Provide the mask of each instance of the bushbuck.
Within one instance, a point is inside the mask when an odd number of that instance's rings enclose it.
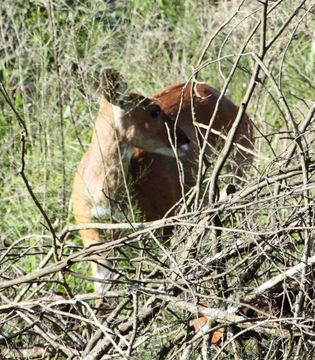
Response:
[[[123,178],[128,171],[132,154],[133,148],[137,147],[149,153],[159,154],[164,157],[174,157],[174,147],[171,143],[176,144],[176,150],[181,158],[188,151],[190,140],[180,128],[174,128],[174,122],[163,111],[155,100],[134,93],[126,94],[127,85],[118,73],[112,70],[103,71],[99,89],[101,93],[99,110],[95,124],[91,143],[81,160],[74,178],[72,193],[73,211],[76,223],[83,224],[105,221],[111,221],[120,216],[115,206],[117,195],[123,192],[124,183]],[[82,229],[80,235],[85,247],[101,243],[106,241],[102,232],[96,229]],[[92,264],[93,277],[101,280],[108,279],[110,275],[111,264],[105,259],[100,259]],[[95,290],[99,295],[104,295],[106,287],[99,282],[95,282]]]
[[[102,96],[90,147],[84,155],[80,163],[74,180],[72,197],[75,220],[80,224],[103,221],[111,221],[117,217],[110,199],[115,197],[115,193],[120,191],[122,184],[122,176],[129,171],[132,177],[134,197],[145,219],[149,221],[162,218],[181,198],[183,194],[195,185],[200,148],[205,141],[205,155],[210,161],[223,143],[240,109],[225,96],[221,97],[220,92],[203,83],[170,85],[149,98],[134,94],[126,95],[125,90],[126,85],[117,72],[107,72],[101,88]],[[240,174],[252,163],[252,152],[254,139],[253,128],[248,116],[244,114],[235,137],[230,158],[232,173]],[[79,231],[85,247],[106,241],[100,231],[92,229]],[[93,278],[108,279],[110,275],[111,264],[104,259],[92,263]],[[95,281],[95,292],[106,296],[106,287]],[[192,322],[196,330],[206,321],[203,317]],[[218,342],[222,336],[221,330],[212,335],[212,343]],[[183,177],[179,176],[178,159],[183,165]],[[178,157],[174,157],[176,150]]]

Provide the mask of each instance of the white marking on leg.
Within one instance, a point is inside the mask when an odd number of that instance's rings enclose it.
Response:
[[[110,270],[111,266],[112,267],[110,262],[106,260],[98,260],[97,263],[95,262],[92,263],[92,267],[93,277],[97,279],[104,280],[109,280],[111,277],[112,273]],[[110,287],[111,285],[96,281],[94,281],[94,289],[96,294],[101,296],[105,296],[107,291]]]

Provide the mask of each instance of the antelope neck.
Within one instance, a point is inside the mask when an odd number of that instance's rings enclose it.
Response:
[[[90,179],[88,183],[94,182],[93,187],[96,194],[93,200],[95,206],[105,201],[104,191],[108,196],[113,197],[115,192],[122,183],[122,170],[126,175],[132,154],[132,147],[125,138],[125,130],[122,125],[123,111],[119,108],[108,103],[108,102],[102,105],[96,121],[95,128],[93,133],[92,142],[89,155],[93,162],[93,171],[87,173],[94,173],[93,177],[97,178],[97,182]]]

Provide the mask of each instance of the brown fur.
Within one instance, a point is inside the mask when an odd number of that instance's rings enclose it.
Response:
[[[153,96],[153,100],[142,98],[141,105],[135,105],[134,100],[139,100],[136,95],[132,94],[130,100],[132,104],[129,109],[124,109],[127,113],[125,120],[127,124],[120,132],[113,128],[113,108],[111,103],[103,97],[100,104],[100,109],[96,121],[91,144],[80,163],[74,179],[72,197],[75,220],[79,225],[95,221],[91,215],[91,209],[96,205],[111,207],[104,195],[104,191],[110,196],[114,196],[115,191],[119,191],[121,184],[121,174],[122,170],[119,164],[118,151],[119,142],[122,152],[126,146],[134,148],[132,157],[123,159],[123,170],[127,171],[129,163],[134,184],[134,195],[146,220],[155,220],[163,217],[168,210],[181,198],[181,190],[177,165],[175,158],[155,153],[157,147],[170,148],[164,124],[166,122],[171,129],[170,133],[174,135],[174,123],[170,121],[169,117],[174,120],[178,117],[178,125],[180,129],[176,130],[178,146],[188,143],[186,134],[191,142],[185,156],[180,157],[184,167],[185,189],[187,190],[195,184],[195,178],[197,170],[198,150],[196,134],[192,119],[191,102],[191,85],[184,88],[184,84],[170,85]],[[194,109],[197,122],[208,125],[220,94],[218,91],[205,84],[198,84],[194,96]],[[225,97],[223,97],[213,124],[213,129],[226,134],[229,130],[238,112],[238,107]],[[253,127],[246,113],[243,118],[235,140],[239,144],[250,150],[253,148]],[[240,173],[243,167],[251,163],[252,157],[248,152],[234,148],[232,156],[234,160],[234,171]],[[80,233],[85,247],[102,242],[104,239],[98,230],[81,230]],[[212,150],[224,141],[211,132],[208,138],[209,145],[206,150],[206,154],[211,157]],[[162,108],[161,118],[164,120],[160,123],[154,122],[150,113],[150,109],[153,105]],[[213,344],[219,342],[223,335],[224,330],[220,329],[210,336]],[[191,322],[196,331],[208,320],[204,316]],[[93,263],[93,277],[102,277],[99,265]],[[104,258],[99,262],[109,268],[109,263]],[[146,129],[145,123],[150,125]],[[103,294],[105,289],[100,289]],[[206,130],[200,130],[204,134]]]
[[[134,190],[141,209],[147,220],[153,220],[161,218],[181,197],[181,190],[176,160],[172,158],[139,150],[134,152],[131,162],[131,173],[135,183]],[[190,88],[190,83],[185,89],[183,84],[176,84],[165,88],[153,96],[166,114],[175,120],[178,115],[178,125],[187,135],[191,141],[189,149],[186,155],[179,160],[183,162],[186,191],[194,185],[197,171],[198,149],[196,134],[192,119]],[[194,105],[196,121],[203,124],[208,125],[220,94],[218,91],[205,84],[198,84],[194,98]],[[225,134],[229,131],[238,112],[238,107],[227,98],[223,96],[212,128]],[[238,130],[235,141],[249,150],[253,150],[253,127],[247,115],[245,114]],[[252,157],[248,152],[234,148],[231,158],[235,161],[232,167],[234,173],[240,174],[252,161]],[[225,141],[211,132],[207,140],[211,146],[216,147]],[[206,154],[211,157],[212,149],[207,145]]]

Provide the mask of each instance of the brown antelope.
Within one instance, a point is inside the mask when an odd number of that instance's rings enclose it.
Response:
[[[197,135],[199,131],[201,138],[205,135],[207,126],[213,114],[220,95],[218,91],[205,84],[198,84],[191,90],[191,84],[178,84],[169,86],[148,99],[134,94],[127,96],[119,96],[119,89],[123,84],[116,79],[112,79],[111,90],[102,97],[91,144],[81,161],[74,180],[72,197],[75,220],[80,224],[103,220],[110,220],[114,215],[109,201],[104,192],[112,197],[121,182],[121,173],[127,172],[129,165],[134,185],[133,190],[135,199],[146,220],[150,221],[162,218],[168,211],[182,196],[177,160],[169,143],[168,133],[174,142],[174,121],[178,122],[176,132],[178,152],[183,165],[185,191],[195,185],[199,150]],[[219,103],[218,109],[207,138],[200,141],[208,141],[205,153],[209,158],[223,142],[237,115],[239,108],[224,96]],[[245,113],[234,141],[234,147],[231,158],[234,162],[232,168],[237,174],[252,161],[253,136],[253,126]],[[80,233],[85,247],[105,240],[98,230],[81,230]],[[108,278],[110,264],[104,260],[92,264],[93,277],[101,279]],[[199,318],[192,323],[196,330],[204,323],[205,319]],[[220,331],[213,335],[212,343],[218,342],[222,336]],[[95,291],[105,294],[105,288],[96,284]],[[123,170],[119,164],[119,152],[121,156]],[[165,127],[166,123],[170,129],[167,134]],[[192,114],[192,102],[194,110],[194,118]]]
[[[127,173],[132,153],[132,149],[136,147],[151,153],[159,154],[163,157],[175,157],[170,141],[176,143],[179,156],[185,155],[189,147],[189,139],[180,128],[174,129],[174,123],[161,109],[156,101],[136,94],[124,94],[126,85],[121,79],[118,73],[111,71],[107,71],[102,80],[100,106],[93,133],[91,145],[83,156],[74,178],[72,194],[73,210],[75,221],[79,224],[84,224],[103,221],[110,221],[116,217],[115,209],[109,199],[115,199],[115,194],[120,193],[123,187],[122,177]],[[103,242],[104,238],[101,232],[95,229],[89,229],[79,231],[85,247]],[[93,277],[103,280],[110,277],[110,265],[105,259],[92,263]],[[105,287],[96,282],[95,290],[99,295],[104,295]]]
[[[134,191],[140,208],[148,221],[161,218],[182,196],[177,163],[175,158],[167,157],[159,154],[147,152],[143,150],[134,151],[131,161],[131,171],[134,182]],[[152,97],[166,114],[176,121],[179,127],[184,131],[191,141],[187,154],[180,159],[183,165],[186,190],[195,185],[199,151],[195,127],[193,123],[191,92],[191,85],[177,84],[166,87]],[[224,96],[220,102],[216,115],[207,139],[206,155],[211,156],[214,150],[224,142],[225,134],[229,131],[238,112],[239,108]],[[245,113],[234,141],[235,145],[231,156],[233,173],[241,174],[243,169],[250,164],[252,160],[253,136],[253,126]],[[206,131],[204,127],[208,125],[220,95],[218,91],[207,85],[199,83],[193,90],[193,98],[195,122],[201,125],[198,130],[204,135]]]

